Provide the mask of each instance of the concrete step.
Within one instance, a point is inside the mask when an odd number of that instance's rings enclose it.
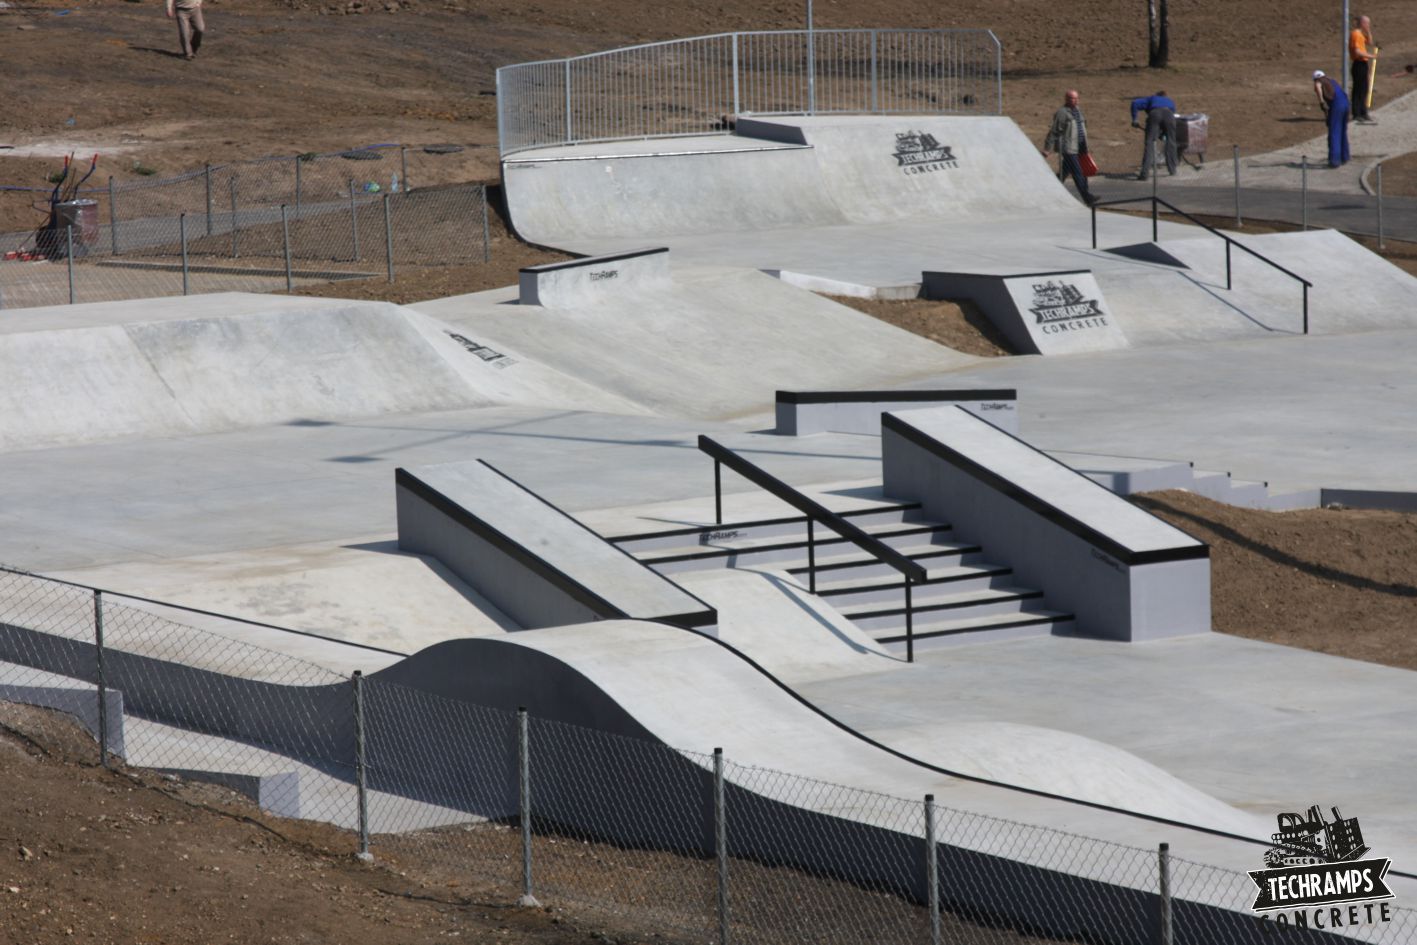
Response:
[[[1000,614],[1017,614],[1029,607],[1041,604],[1043,592],[1014,586],[1007,586],[953,594],[937,600],[925,602],[913,600],[913,620],[918,631],[922,624],[942,619],[965,620]],[[839,612],[863,630],[904,632],[907,612],[902,599],[893,604],[871,603],[838,608]]]
[[[852,546],[850,552],[828,558],[817,557],[817,586],[836,580],[866,579],[902,581],[902,576],[893,567]],[[922,544],[917,547],[897,549],[933,574],[937,571],[944,573],[956,568],[985,565],[979,545],[947,542],[942,544]],[[804,556],[800,563],[782,568],[805,583],[808,570]]]
[[[635,556],[642,562],[664,573],[712,567],[783,565],[790,569],[807,565],[809,544],[805,532],[793,537],[772,537],[746,541],[734,540],[648,552]],[[952,531],[949,526],[932,523],[921,524],[902,522],[863,526],[863,530],[887,545],[905,554],[955,550],[956,546],[947,540]],[[819,567],[854,561],[860,558],[875,560],[851,542],[818,525],[816,530],[815,557]]]
[[[1012,575],[1012,569],[1000,565],[986,564],[928,568],[929,580],[914,584],[912,592],[913,600],[919,605],[952,595],[1007,585]],[[816,594],[838,609],[850,606],[903,600],[903,577],[893,570],[885,575],[843,577],[839,571],[826,572],[826,576],[819,574],[816,583]],[[928,559],[919,563],[926,566]]]
[[[633,554],[652,552],[669,553],[674,550],[740,540],[756,540],[780,536],[789,537],[805,534],[806,516],[797,515],[785,517],[718,524],[708,524],[653,532],[607,537],[608,541]],[[900,523],[919,510],[919,503],[899,503],[871,508],[838,512],[845,519],[864,528],[870,525]]]
[[[916,652],[958,645],[1000,641],[1052,634],[1055,629],[1069,627],[1074,619],[1072,614],[1036,608],[1010,613],[993,614],[962,619],[947,619],[915,621],[914,648]],[[903,655],[906,651],[906,637],[904,629],[872,632],[871,636],[893,653]]]

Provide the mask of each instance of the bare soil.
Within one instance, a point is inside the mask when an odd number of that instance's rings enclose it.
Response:
[[[965,300],[957,302],[919,299],[909,300],[885,300],[830,296],[835,301],[963,353],[984,357],[1000,357],[1017,353],[1002,334],[972,302]]]

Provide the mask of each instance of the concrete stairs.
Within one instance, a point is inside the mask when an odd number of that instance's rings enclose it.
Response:
[[[1198,469],[1186,462],[1050,450],[1049,455],[1119,495],[1171,489],[1183,489],[1222,503],[1241,507],[1276,511],[1317,507],[1320,503],[1319,489],[1272,493],[1267,482],[1237,479],[1228,472]]]
[[[804,586],[814,586],[816,596],[890,651],[904,656],[907,650],[907,615],[902,574],[824,527],[816,525],[814,546],[815,580],[811,573],[806,518],[798,517],[697,527],[608,539],[641,562],[666,575],[713,568],[768,568],[788,573]],[[895,503],[874,508],[840,513],[844,518],[927,569],[927,579],[911,588],[911,617],[914,650],[1043,634],[1072,623],[1072,615],[1048,609],[1040,591],[1017,585],[1010,567],[990,562],[981,546],[958,540],[949,524],[925,519],[917,504]]]

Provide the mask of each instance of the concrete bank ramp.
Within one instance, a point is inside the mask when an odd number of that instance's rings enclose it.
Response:
[[[332,421],[389,414],[457,409],[507,403],[619,412],[643,412],[641,408],[524,358],[507,346],[494,349],[408,309],[385,303],[273,298],[265,295],[222,295],[18,310],[0,321],[0,450],[47,447],[125,437],[187,435],[298,421]]]
[[[728,649],[699,634],[642,621],[602,621],[591,624],[527,631],[500,637],[452,641],[434,646],[378,674],[378,678],[506,709],[526,706],[531,714],[706,753],[720,745],[732,761],[903,797],[935,793],[941,805],[979,811],[1006,810],[1014,820],[1027,805],[1022,796],[946,776],[870,745],[812,709]],[[1065,785],[1087,800],[1245,835],[1262,836],[1266,825],[1125,752],[1077,736],[1027,726],[978,724],[960,736],[949,736],[950,720],[940,719],[937,727],[916,725],[899,733],[899,749],[929,764],[981,777],[1010,776],[1015,784],[1055,794]],[[1060,829],[1079,829],[1098,812],[1044,800]],[[898,739],[896,732],[882,728],[872,734],[888,746]]]
[[[1099,280],[1132,346],[1303,333],[1303,295],[1300,283],[1240,250],[1232,249],[1232,289],[1226,290],[1225,243],[1199,231],[1193,238],[1167,239],[1145,249],[1162,252],[1176,262],[1097,270]],[[1245,245],[1314,284],[1309,294],[1309,333],[1332,334],[1417,327],[1417,314],[1411,302],[1417,295],[1417,279],[1336,230],[1234,236]]]
[[[652,240],[660,236],[876,223],[936,217],[944,224],[1077,211],[1078,207],[1015,123],[1005,117],[831,116],[739,120],[734,135],[674,139],[673,143],[619,142],[527,151],[503,162],[507,201],[515,230],[529,241],[550,245],[616,237]]]
[[[725,419],[771,410],[777,389],[892,387],[979,361],[754,270],[673,268],[673,283],[621,288],[616,295],[568,309],[515,304],[516,290],[456,297],[417,304],[414,308],[496,348],[514,346],[539,363],[664,416]]]

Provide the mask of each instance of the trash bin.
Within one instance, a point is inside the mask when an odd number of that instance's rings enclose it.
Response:
[[[1177,115],[1177,142],[1178,154],[1189,153],[1197,155],[1198,162],[1203,163],[1208,144],[1208,114],[1202,113]]]
[[[54,204],[54,229],[58,231],[58,239],[62,242],[67,240],[63,233],[67,227],[73,226],[73,240],[76,247],[80,246],[87,247],[97,243],[99,235],[98,214],[98,202],[90,199],[80,199]]]

